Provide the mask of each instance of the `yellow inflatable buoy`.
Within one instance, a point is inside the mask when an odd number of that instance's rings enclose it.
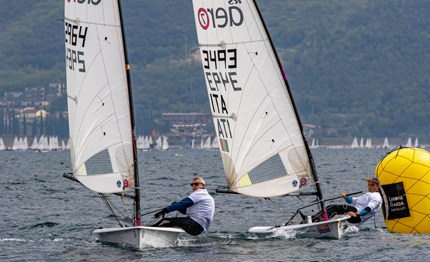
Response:
[[[430,234],[430,153],[422,149],[416,148],[401,148],[391,152],[378,163],[375,171],[375,175],[380,181],[381,185],[380,190],[383,201],[382,209],[386,226],[390,232]]]

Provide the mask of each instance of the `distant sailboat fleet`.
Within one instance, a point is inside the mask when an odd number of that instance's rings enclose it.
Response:
[[[0,151],[4,150],[21,151],[26,151],[30,150],[37,151],[50,151],[63,150],[70,149],[70,138],[66,146],[64,140],[61,141],[61,147],[59,144],[58,136],[50,136],[49,138],[42,135],[39,140],[35,136],[30,147],[29,146],[28,140],[27,136],[18,138],[16,135],[11,148],[8,148],[5,144],[2,138],[0,136]]]
[[[354,148],[379,148],[390,149],[390,145],[388,141],[388,139],[386,136],[383,142],[382,146],[374,146],[372,147],[372,143],[370,138],[367,139],[365,144],[364,146],[363,140],[364,142],[364,138],[361,138],[360,145],[358,143],[357,137],[355,137],[350,147],[354,149]],[[418,147],[424,148],[424,146],[423,145],[419,145],[417,137],[415,140],[414,146],[412,146],[412,139],[413,138],[409,137],[405,145],[401,145],[404,147],[411,147],[420,148]]]
[[[30,147],[29,145],[27,137],[15,137],[13,142],[12,147],[7,147],[0,136],[0,151],[8,150],[17,151],[25,151],[29,150],[44,151],[48,151],[65,150],[70,149],[70,138],[66,144],[64,140],[61,140],[61,145],[59,144],[59,140],[57,136],[49,136],[49,137],[42,135],[39,139],[35,136]],[[170,148],[167,136],[159,136],[154,144],[151,136],[139,136],[136,142],[137,148],[141,150],[146,151],[153,149],[156,150],[167,150]],[[360,144],[356,136],[350,146],[351,149],[360,148],[368,149],[373,148],[380,148],[389,149],[391,148],[387,137],[385,137],[382,146],[378,145],[372,145],[372,139],[368,137],[364,143],[364,137],[360,138]],[[191,139],[191,145],[187,148],[196,149],[208,149],[219,150],[220,146],[218,139],[211,140],[211,136],[206,137],[202,136],[200,144],[196,146],[195,139]],[[420,145],[417,137],[415,140],[413,145],[412,143],[412,139],[410,136],[402,147],[426,148],[424,145]],[[320,148],[318,139],[312,138],[310,148]],[[340,148],[340,146],[330,146],[333,148]]]

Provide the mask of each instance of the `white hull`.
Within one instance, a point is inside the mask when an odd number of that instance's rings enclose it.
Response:
[[[308,224],[302,224],[285,226],[269,227],[254,227],[249,229],[248,232],[252,233],[261,234],[267,234],[280,233],[290,231],[297,231],[301,233],[295,236],[315,238],[329,238],[340,239],[343,234],[343,226],[346,220],[350,218],[350,216],[341,216],[343,217],[338,217],[329,221],[317,222],[312,223]]]
[[[173,246],[175,245],[180,234],[181,233],[186,232],[179,228],[153,227],[146,227],[142,226],[140,227],[110,228],[104,229],[97,229],[92,231],[92,234],[95,234],[100,241],[121,244],[126,243],[130,245],[138,248],[142,248],[150,246],[152,247]]]

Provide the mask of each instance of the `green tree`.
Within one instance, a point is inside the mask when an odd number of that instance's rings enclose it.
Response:
[[[20,135],[20,125],[18,120],[15,115],[15,110],[12,110],[12,124],[13,132],[12,130],[13,135],[18,136]]]
[[[27,125],[26,116],[24,112],[23,115],[23,136],[26,136],[27,134]]]
[[[33,137],[37,136],[37,127],[38,129],[37,122],[37,118],[35,117],[33,118],[32,129],[32,135]]]

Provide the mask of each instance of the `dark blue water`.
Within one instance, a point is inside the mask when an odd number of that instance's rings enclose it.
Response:
[[[226,185],[219,152],[196,150],[171,150],[166,152],[140,152],[139,158],[143,213],[164,207],[191,194],[190,182],[194,176],[203,176],[216,203],[215,217],[209,232],[196,238],[183,234],[177,247],[155,247],[139,250],[123,245],[111,245],[98,242],[90,233],[92,229],[99,227],[117,227],[116,221],[109,213],[97,194],[76,183],[63,178],[61,173],[70,172],[70,159],[68,151],[40,153],[28,152],[0,152],[0,261],[279,261],[334,261],[338,260],[411,261],[428,261],[430,253],[430,235],[405,235],[387,232],[381,213],[377,214],[375,221],[370,220],[361,228],[349,227],[343,239],[337,240],[301,238],[293,232],[278,236],[260,237],[245,232],[251,227],[259,225],[276,225],[284,223],[300,205],[299,201],[288,197],[273,199],[284,213],[278,213],[266,200],[236,195],[222,195],[213,193],[215,188]],[[384,149],[357,150],[345,149],[317,149],[313,151],[325,198],[335,197],[343,193],[367,190],[367,184],[364,179],[371,177],[378,162],[385,154]],[[151,216],[145,216],[143,222],[152,221]],[[111,199],[120,205],[117,197]],[[305,203],[312,200],[304,198]]]

